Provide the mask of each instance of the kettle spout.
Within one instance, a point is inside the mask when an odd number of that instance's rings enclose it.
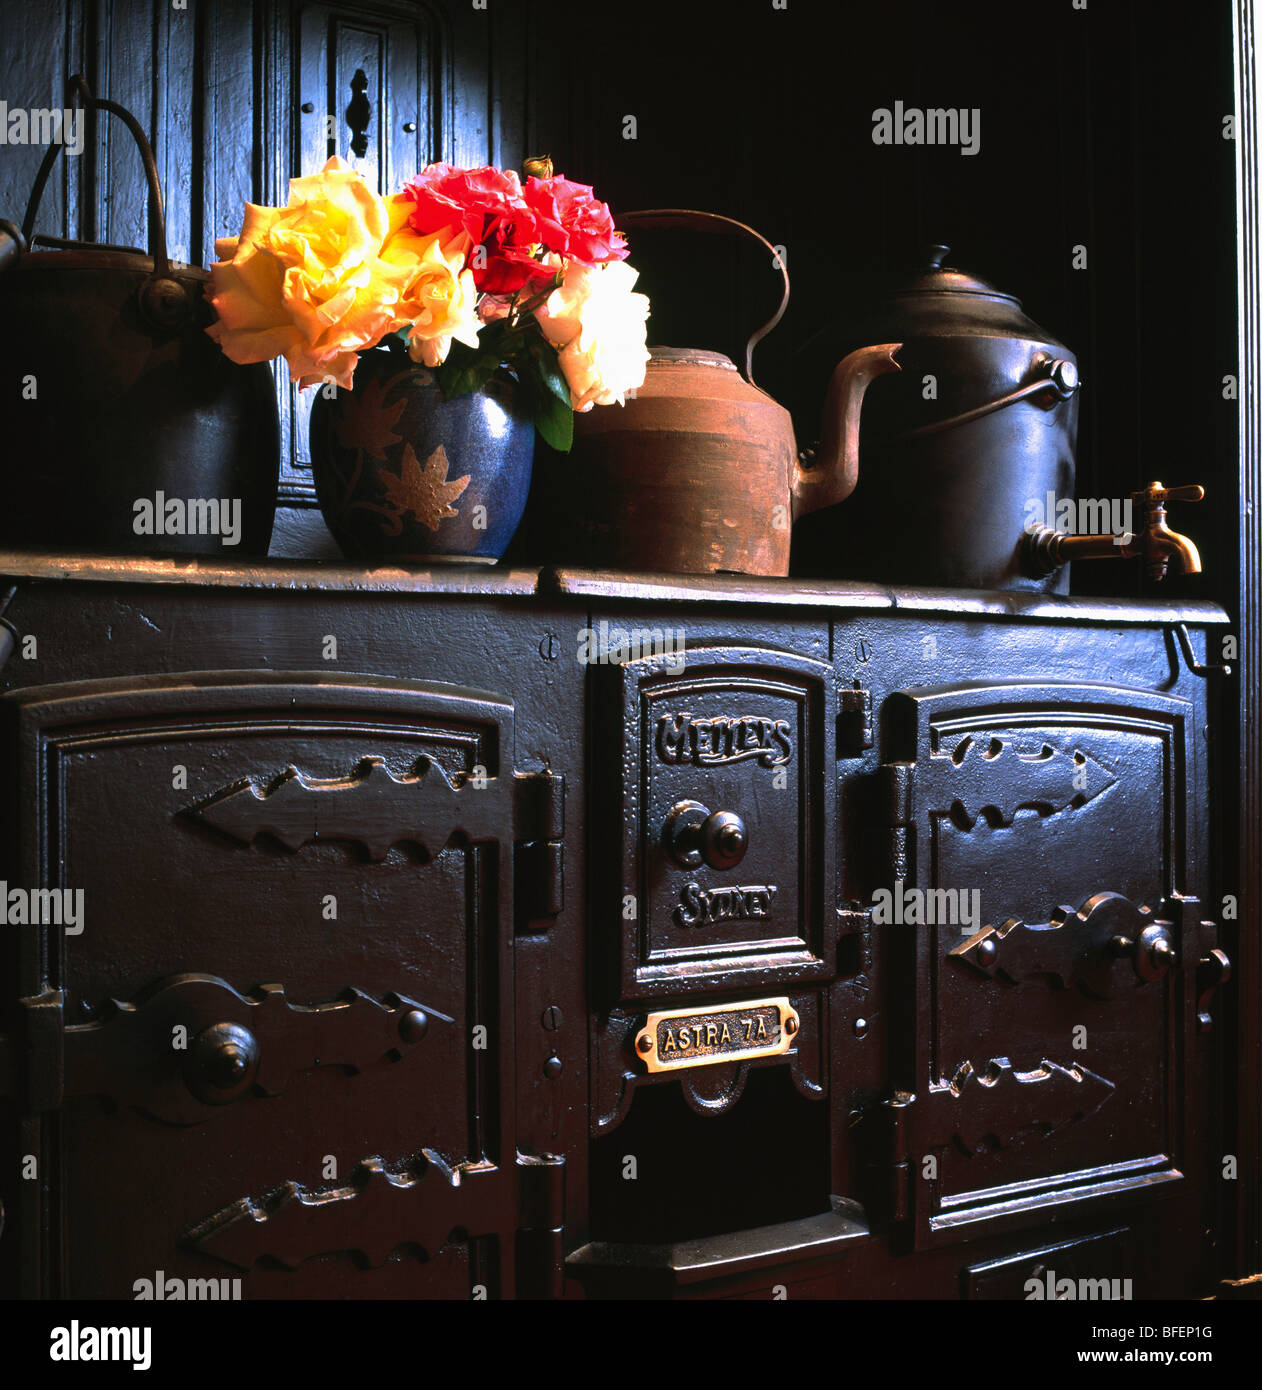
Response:
[[[795,517],[817,509],[834,505],[850,496],[858,481],[861,404],[868,385],[876,376],[902,370],[894,355],[902,347],[902,343],[887,343],[858,349],[846,356],[834,369],[825,399],[822,440],[815,465],[808,470],[795,464],[793,493]]]

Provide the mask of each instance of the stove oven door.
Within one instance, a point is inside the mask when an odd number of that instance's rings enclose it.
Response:
[[[920,1247],[1197,1191],[1204,1162],[1192,1078],[1209,1023],[1209,996],[1226,967],[1205,909],[1189,893],[1189,845],[1201,841],[1188,819],[1202,802],[1201,744],[1189,701],[1107,684],[990,682],[908,690],[891,695],[884,706],[890,881],[874,894],[873,922],[895,991],[889,1018],[902,1018],[901,1067],[888,1109],[895,1163],[895,1210],[912,1223]]]
[[[8,699],[24,819],[19,862],[8,863],[8,880],[83,894],[75,929],[35,924],[21,928],[21,1143],[39,1180],[22,1183],[10,1216],[28,1297],[501,1297],[519,1293],[523,1228],[559,1225],[557,1163],[517,1157],[514,1136],[512,996],[513,836],[527,824],[513,767],[513,705],[498,696],[434,684],[360,677],[215,672],[25,690]]]

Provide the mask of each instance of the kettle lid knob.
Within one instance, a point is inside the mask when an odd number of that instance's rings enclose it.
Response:
[[[934,244],[929,247],[927,257],[927,269],[933,271],[939,270],[943,268],[947,257],[950,253],[950,246]]]

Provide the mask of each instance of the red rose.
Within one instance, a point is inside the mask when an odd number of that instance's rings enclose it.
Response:
[[[531,218],[529,232],[523,235],[518,224],[508,227],[501,225],[484,233],[482,240],[486,254],[486,265],[479,268],[476,244],[469,260],[478,292],[496,295],[512,295],[532,279],[548,280],[556,273],[531,255],[531,243],[534,238],[534,224]]]
[[[596,264],[625,258],[628,254],[623,235],[615,230],[609,207],[595,197],[592,187],[571,181],[559,175],[548,179],[528,178],[523,199],[537,218],[538,238],[550,250],[586,264]]]
[[[532,256],[531,246],[539,241],[535,214],[524,201],[517,173],[488,166],[462,170],[446,164],[429,166],[401,191],[415,204],[408,220],[413,229],[424,236],[455,226],[468,233],[472,242],[467,264],[479,293],[512,294],[534,277],[545,278],[553,273]]]

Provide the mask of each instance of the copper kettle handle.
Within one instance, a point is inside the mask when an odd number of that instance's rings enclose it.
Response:
[[[177,326],[191,310],[191,302],[183,285],[171,278],[167,249],[164,202],[153,150],[139,122],[128,110],[113,101],[93,96],[84,77],[78,73],[68,79],[66,101],[77,100],[84,109],[108,111],[123,121],[138,147],[148,187],[147,214],[149,237],[149,254],[155,267],[139,289],[139,301],[142,312],[155,326],[169,328]],[[53,141],[45,153],[34,182],[23,221],[22,231],[28,244],[33,244],[34,225],[44,190],[61,147],[61,141]]]
[[[118,116],[124,122],[138,146],[148,186],[149,253],[154,261],[156,274],[165,275],[169,268],[166,241],[164,204],[154,154],[142,127],[133,115],[123,107],[107,99],[94,97],[82,75],[75,74],[67,82],[67,100],[77,98],[83,107],[90,110],[104,110]],[[28,243],[32,240],[35,220],[46,183],[61,147],[60,142],[54,141],[46,152],[33,185],[22,228]]]
[[[750,385],[756,386],[752,374],[752,356],[755,345],[776,327],[787,308],[790,294],[790,283],[784,258],[778,249],[752,228],[726,216],[697,210],[673,209],[652,209],[618,213],[613,220],[619,229],[632,225],[657,228],[684,228],[695,231],[747,237],[765,248],[782,277],[783,291],[780,304],[771,317],[750,336],[746,345],[743,375]]]

